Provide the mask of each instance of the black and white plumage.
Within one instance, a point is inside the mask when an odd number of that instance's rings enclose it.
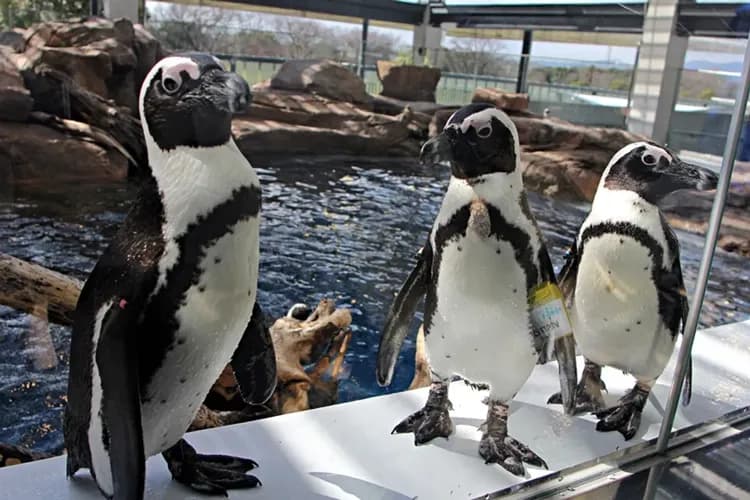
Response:
[[[452,426],[448,415],[447,380],[455,374],[478,386],[489,386],[489,408],[485,432],[478,452],[489,462],[496,462],[515,474],[523,474],[523,462],[544,466],[543,460],[507,435],[507,405],[526,381],[535,365],[546,360],[549,340],[544,334],[533,335],[529,303],[530,294],[540,284],[555,281],[553,269],[541,236],[527,203],[520,170],[518,131],[507,115],[489,104],[472,104],[461,109],[450,117],[442,133],[423,147],[422,158],[439,156],[450,161],[452,173],[448,189],[428,240],[419,256],[417,266],[408,277],[391,307],[381,339],[377,368],[378,381],[382,385],[389,385],[398,354],[419,301],[425,296],[424,332],[434,382],[426,406],[397,426],[393,432],[414,432],[417,444],[452,433]],[[573,340],[568,336],[556,344],[564,389],[572,397],[576,376]]]
[[[140,499],[143,495],[146,457],[163,452],[174,478],[200,492],[219,493],[233,487],[250,487],[260,483],[245,472],[258,464],[249,459],[198,455],[182,438],[215,380],[230,358],[244,398],[259,403],[271,396],[276,382],[274,348],[256,299],[259,249],[260,186],[257,175],[231,139],[231,114],[245,108],[251,99],[247,83],[238,76],[225,71],[216,59],[204,53],[167,57],[156,64],[144,80],[139,101],[151,175],[143,182],[136,202],[88,278],[78,302],[72,336],[68,398],[64,424],[69,476],[81,468],[90,468],[103,495],[120,499]]]
[[[603,174],[590,211],[579,231],[560,274],[560,284],[568,302],[576,341],[587,362],[576,392],[577,411],[596,411],[600,419],[596,429],[603,431],[617,430],[627,439],[633,438],[639,427],[641,414],[651,388],[664,369],[673,351],[677,335],[686,318],[688,306],[680,264],[678,240],[657,205],[666,194],[679,189],[714,189],[718,178],[712,172],[685,164],[667,149],[648,142],[636,142],[626,146],[614,155]],[[614,408],[605,409],[601,391],[604,387],[600,377],[602,365],[615,367],[635,376],[637,384]],[[689,401],[690,381],[688,376],[683,402]]]

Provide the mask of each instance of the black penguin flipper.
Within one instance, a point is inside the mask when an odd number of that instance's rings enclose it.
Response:
[[[140,309],[129,305],[123,300],[116,300],[105,314],[102,324],[99,343],[96,348],[96,363],[100,373],[102,388],[102,417],[105,427],[105,433],[108,437],[108,447],[115,499],[139,500],[143,498],[145,475],[145,457],[141,417],[137,344],[133,342],[132,335],[137,330]]]
[[[567,335],[557,338],[548,338],[544,349],[539,352],[539,364],[546,363],[551,357],[558,361],[558,375],[560,386],[561,401],[565,414],[572,416],[575,412],[576,403],[575,399],[577,379],[577,363],[574,335]],[[541,282],[557,283],[552,264],[546,247],[542,244],[539,253],[539,261]],[[568,303],[563,292],[564,297],[563,302]],[[571,287],[575,289],[575,282]]]
[[[688,299],[681,268],[679,242],[676,235],[662,214],[660,214],[662,226],[671,256],[672,262],[670,270],[661,273],[657,286],[659,297],[660,314],[667,325],[672,335],[676,336],[678,332],[683,333],[686,323],[689,310]],[[689,353],[688,366],[682,392],[682,404],[685,406],[689,404],[692,396],[692,355]]]
[[[564,263],[557,277],[559,286],[565,298],[566,305],[569,309],[572,305],[575,292],[579,261],[577,238],[569,248],[564,257]]]
[[[405,281],[392,304],[389,310],[381,337],[378,353],[376,369],[376,374],[379,385],[386,386],[391,383],[394,367],[403,342],[407,335],[413,318],[420,300],[426,294],[429,281],[432,263],[432,250],[429,240],[419,255],[418,262]]]
[[[266,402],[272,395],[275,390],[277,381],[277,374],[275,352],[270,332],[259,304],[255,302],[251,319],[232,357],[231,364],[244,401],[249,404],[261,404]]]

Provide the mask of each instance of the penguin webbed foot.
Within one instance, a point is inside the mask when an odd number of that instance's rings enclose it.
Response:
[[[621,399],[617,405],[594,413],[599,420],[596,426],[596,430],[601,432],[618,431],[623,436],[625,440],[629,440],[633,438],[637,432],[640,426],[642,411],[647,401],[650,390],[637,384],[632,390]]]
[[[167,450],[163,454],[173,478],[177,481],[200,493],[227,496],[227,489],[239,489],[256,487],[261,485],[260,479],[246,473],[259,465],[251,459],[223,455],[200,455],[185,440],[180,440],[177,444]]]
[[[448,407],[443,408],[427,407],[427,406],[410,415],[393,428],[391,434],[410,433],[414,433],[414,437],[415,445],[419,445],[424,444],[438,437],[448,438],[453,433],[453,425],[448,412]]]
[[[578,415],[584,413],[596,412],[600,410],[604,407],[604,401],[601,393],[601,389],[589,392],[586,388],[584,384],[578,384],[575,393],[575,405],[573,415]],[[550,396],[546,404],[562,404],[562,396],[560,392],[559,392]],[[606,390],[606,389],[602,381],[602,389]]]
[[[447,396],[447,384],[440,382],[434,382],[431,387],[427,402],[423,408],[408,416],[393,428],[391,434],[414,433],[414,439],[415,445],[424,444],[438,437],[448,438],[453,433],[453,425],[448,411],[452,409],[452,405]]]
[[[490,401],[488,405],[488,414],[487,419],[480,428],[483,433],[479,446],[479,455],[484,459],[486,464],[495,463],[501,466],[513,474],[519,476],[525,476],[524,463],[548,469],[546,462],[528,447],[507,434],[508,404],[496,401]]]
[[[484,459],[486,464],[494,463],[498,464],[513,474],[519,476],[525,476],[524,463],[548,469],[546,462],[528,447],[517,440],[509,436],[494,436],[490,434],[485,434],[480,441],[479,450],[479,454]]]
[[[606,385],[601,378],[601,367],[587,360],[580,382],[577,384],[574,397],[575,406],[573,411],[573,415],[596,412],[602,410],[605,404],[601,391],[607,391]],[[562,392],[557,392],[549,397],[547,404],[562,404]]]

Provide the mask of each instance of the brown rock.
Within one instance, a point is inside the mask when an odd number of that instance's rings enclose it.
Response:
[[[485,102],[490,103],[503,110],[516,111],[524,111],[528,109],[529,103],[529,99],[528,94],[507,92],[496,88],[476,88],[472,97],[472,103],[481,102]]]
[[[285,62],[271,81],[271,89],[302,91],[316,94],[336,100],[358,103],[367,103],[368,97],[364,82],[355,74],[343,66],[330,60],[294,60]]]
[[[379,122],[357,121],[342,121],[339,128],[325,128],[292,124],[270,120],[256,120],[245,118],[240,118],[233,121],[233,132],[240,150],[251,159],[260,155],[287,154],[346,154],[410,156],[416,155],[419,150],[418,140],[410,140],[410,133],[407,125],[396,120]]]
[[[410,101],[424,101],[435,102],[435,90],[442,74],[440,69],[421,66],[403,65],[388,61],[377,61],[377,73],[383,87],[380,95]]]
[[[9,48],[14,52],[19,53],[23,51],[25,47],[25,40],[23,34],[16,31],[2,31],[0,34],[0,45],[5,46]]]
[[[32,26],[27,30],[27,44],[38,47],[42,46],[59,47],[80,47],[109,38],[118,38],[123,42],[127,43],[127,29],[123,29],[122,23],[130,23],[126,20],[118,21],[118,25],[110,20],[102,18],[92,18],[77,20],[39,23]]]
[[[109,96],[106,80],[112,76],[112,65],[110,56],[101,50],[69,47],[42,47],[39,62],[70,75],[77,84],[85,89],[104,97]]]
[[[6,52],[10,51],[5,47],[0,47],[0,120],[11,121],[25,121],[32,109],[33,105],[33,101],[28,90],[25,86],[22,78],[17,68]]]
[[[286,154],[369,154],[381,156],[386,155],[416,155],[419,149],[419,139],[413,128],[415,124],[414,113],[407,109],[395,117],[373,113],[351,103],[339,101],[333,102],[315,95],[275,90],[268,90],[254,93],[253,103],[248,112],[233,121],[233,131],[240,149],[252,158],[261,155]]]
[[[750,238],[730,235],[724,235],[719,238],[718,245],[724,250],[729,252],[738,253],[745,256],[750,256]]]
[[[145,31],[142,26],[134,26],[130,21],[123,19],[113,22],[107,19],[92,18],[81,21],[41,23],[33,26],[25,32],[25,51],[16,58],[16,65],[23,70],[37,70],[44,65],[66,73],[80,86],[106,99],[112,99],[118,104],[137,112],[137,94],[144,77],[156,61],[164,55],[158,41]]]
[[[136,89],[139,90],[144,79],[155,63],[167,55],[158,40],[152,35],[140,24],[133,25],[134,33],[133,48],[136,58],[136,65],[134,73],[134,84]]]
[[[524,183],[527,189],[557,198],[575,201],[591,201],[596,191],[601,173],[611,157],[611,152],[595,149],[593,150],[559,150],[528,152],[522,152],[521,160],[523,171]]]
[[[95,144],[75,139],[67,135],[42,125],[0,122],[0,183],[25,183],[56,182],[68,180],[123,180],[127,178],[128,162],[124,157],[115,151],[108,151]]]

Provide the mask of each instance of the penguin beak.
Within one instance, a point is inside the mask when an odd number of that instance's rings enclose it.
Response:
[[[452,150],[450,142],[444,133],[440,133],[440,134],[425,142],[421,149],[419,159],[420,163],[424,165],[436,165],[441,162],[446,161],[450,161],[452,157]]]
[[[672,181],[673,186],[673,190],[684,189],[695,189],[703,191],[715,189],[718,182],[718,176],[710,170],[686,163],[676,158],[665,168],[662,169],[662,173],[668,175]]]
[[[209,88],[215,103],[221,109],[225,109],[233,114],[240,113],[246,110],[252,101],[252,98],[248,84],[244,79],[235,73],[231,72],[217,70],[206,76],[208,77]]]

